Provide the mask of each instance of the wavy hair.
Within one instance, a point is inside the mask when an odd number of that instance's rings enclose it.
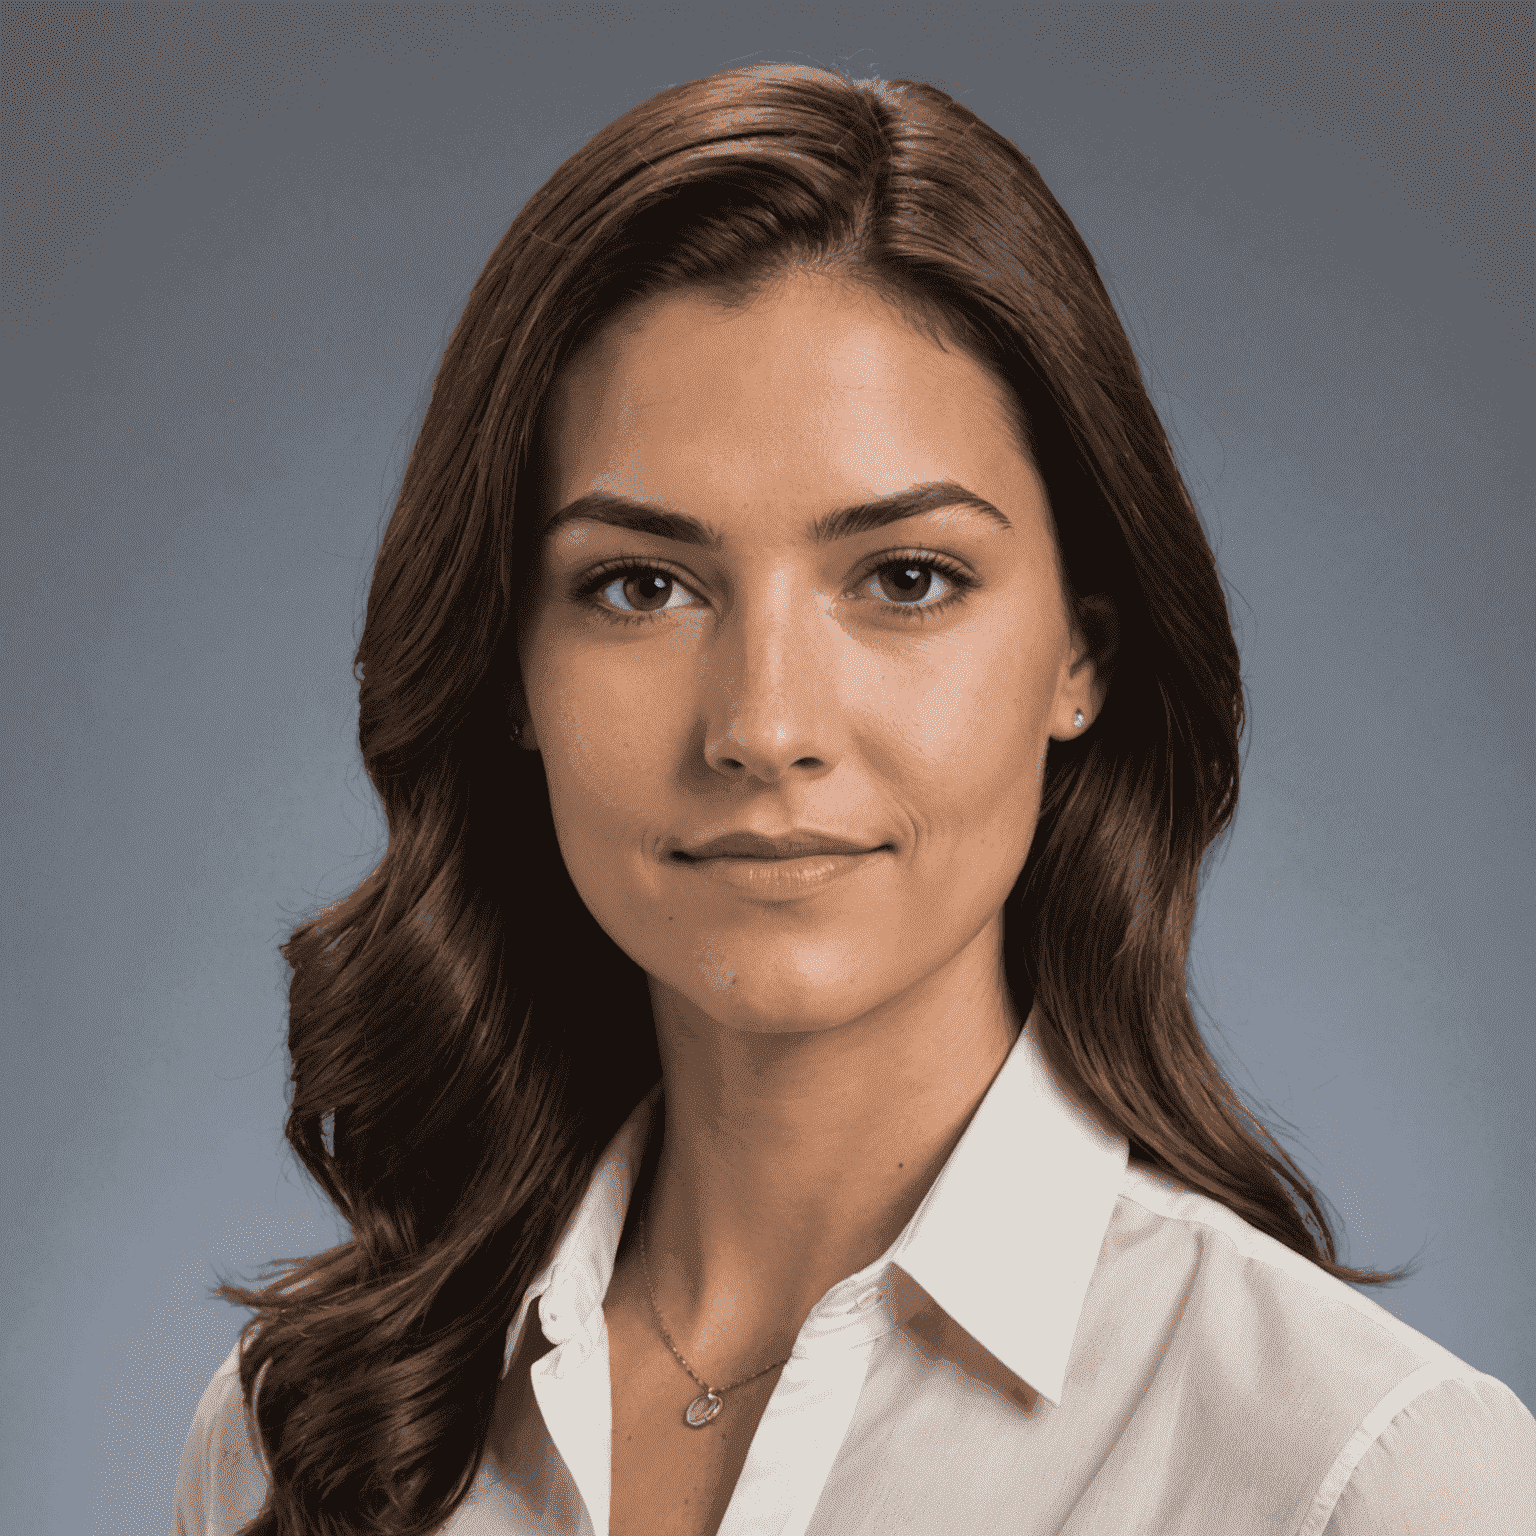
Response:
[[[291,934],[289,1143],[351,1227],[351,1239],[314,1257],[283,1261],[263,1289],[218,1288],[254,1314],[242,1334],[240,1382],[271,1475],[267,1500],[247,1536],[413,1536],[436,1529],[468,1494],[484,1452],[510,1318],[578,1203],[601,1152],[660,1071],[644,974],[595,923],[560,859],[541,761],[510,743],[519,592],[530,557],[542,414],[554,378],[576,349],[638,299],[702,283],[736,304],[798,266],[834,273],[888,296],[938,341],[962,347],[1008,385],[1021,432],[1048,492],[1071,601],[1106,592],[1119,607],[1119,654],[1104,710],[1083,738],[1050,746],[1038,830],[1006,909],[1005,969],[1021,1015],[1034,1004],[1041,1048],[1061,1083],[1142,1160],[1209,1196],[1338,1278],[1367,1285],[1404,1277],[1341,1265],[1321,1198],[1210,1057],[1188,1000],[1187,959],[1202,858],[1235,811],[1244,706],[1238,653],[1213,556],[1092,255],[1028,158],[933,85],[853,79],[808,66],[755,66],[673,87],[621,116],[565,162],[520,210],[479,277],[446,350],[375,566],[356,661],[361,755],[388,816],[388,850],[363,884]]]

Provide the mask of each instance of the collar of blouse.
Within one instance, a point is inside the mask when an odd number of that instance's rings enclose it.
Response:
[[[906,1227],[880,1258],[830,1289],[812,1311],[795,1343],[796,1356],[857,1346],[901,1321],[916,1334],[984,1371],[992,1359],[1022,1384],[1026,1407],[1037,1392],[1058,1407],[1078,1319],[1127,1167],[1126,1139],[1106,1132],[1061,1090],[1038,1048],[1032,1014],[943,1168]],[[602,1156],[585,1195],[548,1263],[530,1285],[507,1335],[503,1374],[512,1361],[529,1308],[537,1301],[544,1334],[557,1346],[575,1340],[574,1366],[596,1346],[602,1325],[601,1308],[661,1090],[659,1083],[636,1108]]]

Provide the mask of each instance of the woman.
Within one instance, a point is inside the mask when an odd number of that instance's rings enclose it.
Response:
[[[1201,857],[1232,818],[1243,712],[1237,654],[1214,561],[1090,255],[1026,158],[937,89],[767,66],[671,88],[598,134],[527,203],[483,272],[449,346],[374,576],[359,654],[361,751],[389,814],[389,850],[369,880],[291,939],[292,1144],[355,1233],[258,1290],[220,1289],[258,1313],[198,1409],[178,1491],[178,1529],[201,1532],[982,1532],[1335,1532],[1517,1529],[1529,1510],[1536,1423],[1507,1387],[1457,1360],[1346,1285],[1402,1278],[1341,1265],[1316,1192],[1220,1076],[1192,1019],[1184,974]]]

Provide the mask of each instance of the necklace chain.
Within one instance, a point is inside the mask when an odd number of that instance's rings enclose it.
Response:
[[[659,1310],[649,1272],[645,1236],[644,1213],[642,1209],[639,1219],[639,1233],[643,1271],[653,1312],[662,1336],[673,1354],[694,1381],[703,1388],[706,1395],[718,1400],[723,1393],[750,1382],[788,1362],[788,1357],[726,1387],[712,1388],[699,1377],[677,1349],[666,1327]]]

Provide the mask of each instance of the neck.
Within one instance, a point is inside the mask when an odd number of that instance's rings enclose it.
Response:
[[[829,1287],[874,1261],[897,1237],[937,1176],[1016,1039],[1020,1028],[1001,969],[1001,920],[941,972],[865,1016],[825,1029],[778,1034],[727,1028],[653,980],[652,1000],[663,1067],[664,1139],[645,1207],[650,1273],[669,1331],[685,1355],[729,1365],[744,1357],[787,1355],[807,1314]]]

